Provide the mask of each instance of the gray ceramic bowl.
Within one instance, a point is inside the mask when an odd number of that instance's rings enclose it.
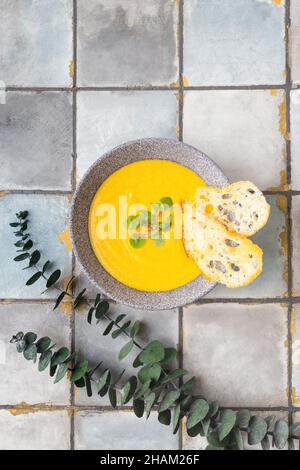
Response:
[[[96,191],[104,180],[114,172],[125,165],[139,160],[152,159],[162,159],[177,162],[189,168],[199,175],[208,185],[221,186],[228,184],[228,179],[213,161],[200,151],[195,148],[175,140],[158,138],[150,138],[129,142],[119,146],[106,153],[91,166],[82,179],[74,196],[71,211],[71,236],[76,257],[90,280],[108,297],[114,300],[137,308],[153,310],[158,309],[169,309],[188,304],[209,292],[216,285],[207,281],[201,276],[181,287],[172,290],[160,292],[146,292],[127,287],[112,277],[100,264],[93,251],[89,240],[88,229],[88,215],[91,202]]]

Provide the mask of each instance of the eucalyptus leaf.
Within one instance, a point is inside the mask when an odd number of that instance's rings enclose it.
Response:
[[[234,427],[233,430],[233,432],[236,444],[239,450],[243,450],[244,448],[244,443],[242,434],[239,428],[238,427]]]
[[[291,436],[293,436],[300,437],[300,422],[296,422],[298,423],[293,423],[290,427],[290,432]]]
[[[125,344],[120,351],[118,356],[119,360],[123,360],[131,351],[133,347],[133,340],[131,340]]]
[[[103,300],[104,301],[102,301],[98,303],[96,308],[95,315],[96,319],[99,320],[108,312],[109,308],[109,304],[108,302]]]
[[[51,263],[48,259],[44,264],[42,268],[42,272],[45,273],[50,266]]]
[[[87,371],[88,367],[88,360],[84,359],[76,364],[74,369],[72,372],[71,379],[74,383],[75,382],[84,376]]]
[[[35,333],[31,332],[27,332],[24,336],[24,339],[27,345],[33,344],[36,340],[37,339],[37,335]]]
[[[21,339],[21,340],[17,342],[16,347],[18,353],[19,353],[23,352],[26,346],[26,343],[24,339]]]
[[[85,386],[85,382],[84,377],[81,377],[80,379],[74,382],[74,385],[78,388],[84,388]]]
[[[70,353],[69,349],[66,347],[62,347],[54,353],[52,358],[51,365],[54,366],[59,364],[65,362],[68,357]]]
[[[136,416],[139,418],[143,417],[144,411],[144,401],[140,399],[135,399],[133,402],[133,410]]]
[[[209,411],[208,416],[212,418],[213,417],[218,413],[220,405],[218,401],[213,401],[209,406]]]
[[[159,411],[160,413],[165,411],[169,409],[170,407],[174,405],[174,404],[178,399],[179,398],[181,393],[180,390],[172,390],[168,392],[167,392],[161,402],[159,407]]]
[[[84,288],[76,297],[74,301],[74,304],[73,305],[74,309],[78,307],[84,300],[84,293],[86,292],[86,288]]]
[[[101,391],[106,385],[110,383],[111,374],[109,369],[105,369],[105,370],[101,376],[100,377],[97,384],[97,393],[101,392]]]
[[[146,349],[141,352],[139,356],[139,358],[142,363],[147,365],[162,361],[164,359],[165,353],[164,348],[161,342],[157,340],[153,340],[155,341],[150,342],[146,348]]]
[[[130,335],[133,339],[140,331],[141,327],[141,323],[138,319],[137,321],[135,321],[131,328],[130,333]]]
[[[181,410],[180,403],[178,403],[174,409],[173,412],[172,425],[173,423],[173,433],[175,433],[177,432],[180,418]]]
[[[127,329],[129,325],[130,327],[131,321],[127,321],[120,327],[116,330],[112,332],[112,338],[115,339],[122,334],[123,334],[126,329]]]
[[[122,403],[123,405],[127,403],[128,403],[133,396],[136,390],[137,384],[137,378],[134,376],[132,376],[125,384],[122,390]]]
[[[278,420],[275,425],[273,435],[276,448],[282,450],[285,446],[287,442],[289,435],[289,427],[287,422],[283,420]]]
[[[238,411],[236,415],[236,423],[239,428],[247,428],[249,424],[249,422],[251,418],[251,414],[249,410],[245,409],[242,409]]]
[[[40,279],[43,273],[39,271],[37,272],[27,280],[26,285],[29,286],[33,284]]]
[[[140,361],[140,352],[137,357],[134,359],[133,363],[133,367],[136,368],[141,366],[142,365],[144,364]]]
[[[106,328],[103,333],[103,337],[104,336],[108,335],[111,331],[115,323],[114,321],[111,321]]]
[[[149,388],[151,383],[151,380],[149,380],[146,382],[136,391],[135,396],[136,399],[139,398],[143,397],[146,392]]]
[[[31,267],[37,264],[40,259],[41,255],[39,250],[36,250],[31,254],[29,262],[29,267]]]
[[[174,370],[168,374],[167,375],[166,377],[161,380],[161,384],[166,384],[170,382],[187,374],[189,372],[183,369],[176,369]]]
[[[158,413],[158,419],[160,423],[166,425],[170,425],[171,421],[171,413],[169,409],[166,410]]]
[[[153,379],[156,383],[159,379],[161,374],[161,368],[159,364],[152,364],[154,365],[149,365],[145,366],[139,370],[138,375],[138,377],[141,383],[147,382],[150,378],[151,382]]]
[[[58,269],[53,272],[52,273],[49,277],[46,283],[46,287],[49,288],[55,284],[57,282],[61,275],[61,270]]]
[[[93,313],[95,309],[93,308],[95,307],[91,307],[89,310],[87,317],[87,320],[90,325],[92,323]]]
[[[27,253],[23,253],[14,258],[14,261],[18,261],[16,262],[22,261],[28,258],[29,258],[30,255]]]
[[[64,291],[60,293],[56,300],[53,310],[55,310],[60,304],[63,300],[66,294],[66,292]]]
[[[58,367],[56,376],[54,382],[55,383],[59,382],[66,374],[67,373],[68,367],[66,363],[60,363]]]
[[[112,407],[115,408],[116,408],[117,404],[117,398],[116,391],[113,387],[109,387],[108,393],[109,395],[109,399]]]
[[[55,374],[58,366],[56,365],[53,366],[50,361],[50,375],[52,378]]]
[[[262,439],[261,444],[261,446],[263,450],[270,450],[270,441],[268,435],[264,435],[266,436]]]
[[[236,413],[230,409],[226,409],[221,412],[220,419],[220,425],[218,429],[218,433],[220,441],[221,441],[230,433],[234,426],[236,422]]]
[[[51,339],[48,337],[42,337],[36,342],[37,350],[38,353],[41,353],[47,350],[49,347],[51,343]]]
[[[174,348],[165,348],[165,354],[163,360],[159,361],[164,364],[171,362],[175,360],[177,355],[177,350]]]
[[[250,445],[255,445],[261,442],[264,437],[265,437],[267,430],[267,424],[264,419],[258,416],[252,416],[249,423],[249,426],[248,441]]]
[[[26,346],[23,351],[23,355],[26,360],[33,360],[34,362],[36,361],[37,353],[37,348],[35,344],[31,344],[27,346]]]
[[[30,239],[26,241],[23,247],[23,250],[26,251],[31,249],[33,245],[33,243],[31,239]]]
[[[92,389],[91,382],[90,378],[88,374],[85,374],[84,378],[85,382],[86,389],[87,393],[87,396],[90,397],[92,396]]]
[[[117,324],[123,320],[127,315],[125,314],[121,314],[116,317],[115,322]]]
[[[207,415],[209,411],[209,406],[206,400],[202,399],[196,399],[192,404],[190,410],[187,421],[187,429],[191,428],[197,424],[204,419]]]
[[[145,401],[145,405],[146,417],[147,420],[149,418],[151,411],[155,403],[156,403],[157,397],[156,393],[152,392],[146,397]]]
[[[51,350],[46,350],[48,351],[43,352],[39,358],[38,370],[41,371],[45,370],[49,364],[51,360],[52,356],[52,354]]]
[[[207,440],[210,445],[217,448],[222,448],[223,446],[219,438],[218,432],[216,431],[212,431],[207,434]]]

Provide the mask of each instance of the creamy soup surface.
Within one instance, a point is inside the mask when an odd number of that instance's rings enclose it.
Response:
[[[177,214],[175,208],[181,206],[183,200],[192,199],[197,188],[205,185],[204,181],[193,171],[177,163],[164,160],[143,160],[124,166],[108,177],[98,189],[91,203],[88,224],[90,241],[95,254],[102,266],[117,280],[130,287],[145,291],[165,291],[179,287],[195,279],[200,273],[196,263],[188,257],[184,249],[182,237],[178,238],[178,226],[174,221]]]

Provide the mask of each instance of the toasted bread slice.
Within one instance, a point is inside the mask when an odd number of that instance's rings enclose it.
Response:
[[[244,236],[230,232],[222,224],[215,220],[210,216],[196,215],[196,210],[194,205],[194,210],[184,210],[184,224],[183,229],[184,239],[184,243],[187,254],[196,262],[205,278],[210,281],[222,283],[230,288],[245,286],[253,281],[262,271],[262,259],[263,253],[260,247],[255,244]]]
[[[270,212],[270,207],[261,191],[252,183],[248,181],[240,181],[225,187],[220,188],[208,187],[198,188],[196,195],[196,199],[198,210],[205,214],[209,215],[225,225],[228,230],[248,236],[253,235],[265,225],[268,219]]]

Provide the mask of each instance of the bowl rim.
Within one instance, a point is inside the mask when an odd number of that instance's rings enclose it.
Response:
[[[93,275],[82,260],[78,247],[74,226],[77,215],[77,206],[82,190],[87,180],[99,165],[111,158],[114,153],[124,150],[131,146],[140,145],[164,144],[178,147],[186,150],[190,149],[190,153],[195,153],[207,163],[211,170],[213,169],[218,173],[218,177],[222,182],[221,186],[229,184],[229,180],[217,164],[203,152],[195,147],[175,139],[155,137],[149,137],[140,139],[131,140],[121,144],[107,151],[98,158],[85,172],[81,178],[72,197],[70,212],[70,233],[73,250],[76,260],[79,264],[90,282],[106,297],[116,302],[135,308],[146,310],[163,310],[172,309],[184,306],[194,302],[208,293],[215,287],[217,283],[207,281],[200,275],[192,281],[172,290],[162,291],[142,291],[129,287],[112,277],[101,264],[94,253],[88,236],[91,252],[113,284],[119,284],[133,295],[128,298],[124,298],[120,297],[110,290],[100,285]],[[200,292],[189,295],[188,299],[180,295],[181,290],[185,289],[200,279],[205,286],[204,290]],[[148,300],[152,297],[171,295],[173,294],[174,300],[166,302],[152,303]],[[155,159],[173,161],[187,167],[204,179],[206,175],[201,175],[195,170],[181,162],[174,160],[157,156]],[[146,303],[135,300],[134,299],[138,292],[148,299]],[[139,159],[137,158],[125,163],[119,167],[121,168],[136,161],[148,160],[152,158],[147,157]],[[109,175],[97,186],[97,190]],[[113,170],[111,174],[118,170]]]

